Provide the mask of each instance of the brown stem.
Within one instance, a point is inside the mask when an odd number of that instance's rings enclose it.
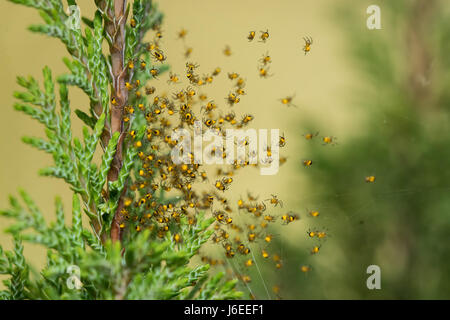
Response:
[[[113,79],[111,111],[110,113],[111,119],[110,127],[112,136],[116,132],[120,132],[120,138],[117,147],[107,178],[109,182],[116,181],[123,162],[123,142],[124,138],[123,113],[128,100],[128,91],[125,85],[125,79],[127,71],[124,65],[125,45],[125,24],[127,19],[126,14],[126,0],[114,0],[114,8],[106,8],[105,0],[100,4],[108,17],[105,21],[105,29],[110,39],[111,71]],[[110,236],[113,242],[121,239],[121,231],[120,227],[121,221],[121,216],[120,212],[123,206],[123,198],[126,191],[126,186],[119,197],[119,202],[113,220],[111,227]]]
[[[112,242],[120,241],[121,239],[121,224],[123,223],[124,217],[121,213],[122,210],[124,206],[124,194],[125,196],[127,190],[127,186],[125,186],[120,196],[118,205],[112,222],[111,227],[110,235]]]

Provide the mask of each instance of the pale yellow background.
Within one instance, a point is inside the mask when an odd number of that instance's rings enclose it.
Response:
[[[185,27],[188,31],[185,44],[194,48],[191,60],[199,63],[201,72],[206,73],[219,66],[226,72],[236,71],[246,78],[248,95],[243,97],[235,110],[239,114],[250,113],[257,117],[252,126],[258,128],[278,128],[285,133],[288,143],[283,152],[289,159],[276,176],[260,176],[258,171],[251,169],[237,176],[233,191],[235,198],[249,190],[265,198],[275,193],[283,199],[286,209],[303,212],[310,203],[300,201],[315,192],[310,186],[306,186],[301,176],[300,161],[306,157],[301,151],[299,120],[310,113],[320,121],[321,130],[344,141],[349,134],[355,134],[358,127],[354,112],[345,107],[350,85],[356,78],[343,52],[342,37],[339,22],[331,18],[331,12],[336,0],[307,1],[299,0],[262,1],[258,0],[231,0],[227,1],[209,0],[172,0],[160,2],[160,7],[166,16],[163,27],[164,36],[162,45],[175,72],[182,73],[184,69],[184,43],[176,38],[176,32]],[[68,213],[70,209],[71,194],[65,182],[51,178],[38,177],[37,170],[52,163],[51,157],[20,142],[22,135],[43,136],[43,126],[12,109],[14,100],[11,93],[18,88],[15,82],[16,75],[32,75],[41,80],[41,70],[44,65],[50,66],[55,76],[68,72],[61,60],[67,54],[60,41],[38,34],[34,34],[26,30],[28,25],[40,22],[40,18],[35,10],[2,1],[0,7],[2,14],[2,27],[0,31],[0,43],[2,115],[0,119],[0,142],[2,153],[0,160],[0,208],[8,207],[8,194],[17,194],[17,188],[22,187],[28,191],[48,218],[53,220],[55,195],[62,196]],[[220,105],[227,109],[223,99],[232,87],[230,82],[223,74],[212,89],[204,89],[207,93],[213,95]],[[273,75],[270,79],[260,79],[257,74],[257,61],[267,50],[273,59],[270,71]],[[87,111],[88,103],[82,92],[71,88],[70,95],[72,109],[79,108]],[[270,39],[264,44],[256,41],[249,43],[246,38],[249,30],[266,30],[270,31]],[[361,16],[360,25],[355,28],[365,28],[367,1],[346,1],[360,8]],[[34,247],[26,247],[32,262],[43,262],[44,253]],[[302,50],[302,36],[311,36],[314,40],[311,53],[305,56]],[[299,108],[286,108],[280,104],[279,98],[296,93],[294,102]],[[91,16],[93,11],[92,1],[79,1],[82,14]],[[232,57],[226,57],[221,53],[225,45],[230,45],[233,53]],[[10,247],[10,239],[1,233],[0,244]],[[80,128],[79,121],[74,119],[75,134],[79,136]],[[163,75],[159,81],[164,84],[168,75]],[[7,225],[5,220],[1,220],[1,228]]]

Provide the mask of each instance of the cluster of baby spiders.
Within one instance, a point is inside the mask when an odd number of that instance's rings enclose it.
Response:
[[[247,270],[255,264],[253,253],[250,247],[257,243],[263,244],[258,253],[264,260],[273,261],[275,268],[280,269],[283,265],[282,254],[271,252],[269,245],[273,242],[274,235],[269,230],[269,226],[279,221],[281,225],[288,225],[300,219],[300,214],[290,211],[278,214],[266,212],[283,207],[283,201],[274,195],[262,201],[248,193],[245,200],[239,199],[236,208],[230,203],[225,195],[234,182],[236,173],[246,167],[258,167],[260,164],[251,164],[248,160],[237,162],[217,170],[214,178],[201,165],[195,162],[193,153],[189,153],[189,161],[179,164],[173,161],[169,153],[175,148],[182,149],[180,141],[173,137],[174,130],[181,128],[194,130],[195,121],[200,121],[205,128],[214,130],[217,134],[225,137],[227,128],[244,128],[255,118],[250,114],[245,114],[240,117],[232,110],[222,113],[223,108],[199,89],[214,83],[214,79],[224,73],[219,66],[206,75],[199,73],[200,65],[186,60],[184,74],[180,75],[171,71],[166,82],[171,87],[177,87],[187,81],[187,85],[175,90],[169,95],[153,86],[146,86],[146,81],[152,79],[159,80],[161,69],[151,63],[164,63],[167,58],[161,46],[163,35],[160,26],[155,26],[153,40],[147,44],[147,54],[137,61],[128,61],[128,69],[133,70],[134,78],[126,83],[130,98],[123,119],[130,129],[133,121],[142,115],[146,123],[146,129],[143,138],[139,138],[136,130],[129,129],[129,139],[137,150],[140,164],[127,192],[121,213],[125,221],[119,226],[123,229],[140,231],[147,229],[162,239],[170,233],[172,240],[177,244],[184,243],[180,225],[185,222],[189,225],[196,225],[199,212],[210,212],[215,221],[212,242],[221,246],[225,259],[232,259],[238,256],[243,256],[242,267]],[[229,108],[235,107],[246,93],[244,89],[246,82],[240,74],[234,71],[227,73],[228,79],[232,81],[232,88],[226,96],[225,101]],[[259,74],[260,78],[267,78],[271,57],[267,52],[260,58]],[[202,261],[215,265],[224,265],[224,259],[201,255]],[[269,30],[261,31],[259,36],[260,42],[266,43],[269,38]],[[177,38],[185,41],[188,31],[182,28],[177,34]],[[252,279],[245,271],[238,277],[247,284]],[[280,100],[284,105],[292,106],[293,96]],[[286,146],[286,139],[283,133],[279,138],[279,147]],[[187,46],[184,55],[185,59],[190,58],[193,49]],[[235,218],[238,213],[245,213],[245,223]],[[209,190],[199,191],[199,184],[209,185]],[[249,42],[256,38],[256,32],[252,31],[248,36]],[[265,146],[268,158],[272,156],[271,146]],[[228,45],[223,52],[227,56],[231,56],[231,50]],[[279,157],[280,165],[286,162],[286,157]],[[302,272],[307,272],[312,268],[303,266]],[[219,150],[224,159],[227,153]],[[133,19],[129,22],[133,28]]]

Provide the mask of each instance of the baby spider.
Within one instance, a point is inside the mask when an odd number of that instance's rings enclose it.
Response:
[[[323,231],[318,231],[316,232],[316,236],[317,238],[322,240],[327,238],[329,235],[327,231],[325,230],[321,230]]]
[[[226,98],[225,98],[230,106],[234,106],[233,105],[240,102],[240,98],[234,93],[230,92]]]
[[[247,238],[249,242],[254,242],[256,239],[258,235],[258,234],[252,231],[247,234]]]
[[[252,115],[248,114],[244,114],[241,121],[241,124],[245,124],[245,125],[247,124],[255,118]]]
[[[265,66],[261,66],[259,67],[258,68],[259,76],[262,78],[267,78],[271,76],[273,75],[271,74],[269,75],[268,73],[269,69],[264,67]]]
[[[283,264],[282,263],[281,257],[277,254],[274,254],[272,258],[275,263],[275,267],[278,269],[280,269],[281,268]]]
[[[221,191],[225,191],[226,190],[228,186],[225,184],[220,180],[216,180],[215,185],[216,188]]]
[[[251,259],[249,259],[245,262],[245,266],[248,267],[249,267],[253,265],[253,260]]]
[[[206,111],[204,112],[208,112],[208,113],[212,111],[217,108],[217,105],[213,102],[215,101],[209,101],[206,106],[202,106],[200,110],[201,113],[203,109],[204,110]]]
[[[155,36],[156,39],[161,39],[163,36],[162,29],[161,31],[160,26],[158,26],[153,29],[156,31]]]
[[[259,61],[264,65],[268,65],[267,64],[272,62],[271,56],[267,53],[263,55],[262,58],[261,57]]]
[[[231,80],[233,80],[239,77],[239,76],[240,75],[235,72],[231,72],[233,73],[228,73],[228,78]]]
[[[156,50],[152,52],[152,55],[155,60],[161,62],[161,63],[166,60],[166,56],[164,54],[162,50],[158,49],[156,49]]]
[[[209,129],[212,125],[213,127],[216,122],[216,120],[212,119],[205,119],[203,122]]]
[[[374,183],[376,179],[376,177],[372,175],[370,176],[365,177],[365,181],[368,183]]]
[[[146,95],[150,95],[154,93],[156,90],[156,88],[154,87],[146,87],[145,91],[146,93]]]
[[[248,40],[251,41],[255,38],[255,36],[256,32],[254,31],[250,31],[248,36],[247,37]]]
[[[308,236],[311,238],[312,238],[316,237],[318,232],[316,230],[312,230],[310,228],[307,232]]]
[[[235,85],[237,86],[235,87],[241,88],[245,87],[245,81],[244,79],[240,77],[241,78],[238,78]]]
[[[282,207],[283,207],[283,202],[276,197],[278,196],[271,194],[272,198],[267,199],[264,201],[270,201],[270,203],[274,205],[275,208],[278,204]]]
[[[257,210],[260,210],[258,211],[262,212],[266,211],[266,206],[264,202],[262,202],[256,206]]]
[[[179,79],[178,75],[174,73],[171,72],[169,75],[169,80],[167,80],[167,83],[170,84],[174,84],[178,83]]]
[[[318,217],[320,213],[318,212],[320,211],[314,210],[310,210],[312,211],[308,211],[308,213],[310,216],[315,218]]]
[[[244,137],[246,138],[238,139],[235,141],[235,145],[240,146],[245,146],[249,145],[249,141],[248,137]]]
[[[305,56],[309,51],[310,53],[311,47],[311,46],[313,43],[313,39],[310,37],[303,37],[304,42],[305,40],[305,46],[304,44],[303,51],[305,52]]]
[[[227,56],[231,56],[232,53],[231,50],[230,46],[227,45],[223,51],[224,55]]]
[[[236,92],[237,95],[246,95],[246,92],[241,88],[237,88],[235,92]]]
[[[159,47],[159,45],[157,41],[153,42],[151,42],[147,45],[146,50],[147,48],[147,51],[151,52],[153,50],[157,50]]]
[[[146,61],[145,60],[141,60],[140,63],[140,68],[141,70],[145,70],[145,69],[147,65]]]
[[[261,33],[260,38],[262,43],[263,42],[267,42],[265,41],[269,38],[269,34],[268,30],[264,31],[260,31]]]
[[[312,270],[312,268],[310,266],[306,265],[302,265],[300,268],[300,270],[304,273],[306,273]]]
[[[180,234],[176,233],[173,237],[173,239],[176,243],[180,243],[182,242],[182,238]]]
[[[313,247],[310,252],[312,253],[310,254],[315,254],[319,253],[321,246],[322,245],[317,246],[317,245]]]
[[[282,219],[283,224],[288,224],[295,221],[300,219],[299,215],[291,211],[289,211],[281,216],[281,221]]]
[[[191,87],[190,86],[186,88],[185,92],[186,96],[188,99],[192,99],[195,95],[196,94],[195,90]]]
[[[337,138],[332,136],[325,136],[322,138],[323,144],[324,145],[335,145],[338,143],[334,140],[337,140]]]
[[[125,85],[128,90],[132,90],[133,89],[133,85],[128,82],[126,82]]]
[[[189,47],[188,47],[185,49],[184,56],[186,59],[189,58],[193,50],[193,48]]]
[[[274,222],[276,221],[276,217],[275,217],[271,215],[264,215],[264,217],[263,217],[265,221],[270,222]]]
[[[284,136],[284,132],[282,136],[280,136],[280,140],[278,142],[278,146],[281,148],[285,146],[286,144],[286,137]]]
[[[216,67],[212,73],[213,76],[216,76],[220,74],[221,70],[221,69],[220,67]]]
[[[311,167],[313,162],[311,161],[313,160],[303,160],[303,165],[306,167]]]
[[[177,34],[177,35],[179,39],[184,39],[187,33],[187,30],[183,28],[183,29],[180,30]]]
[[[264,241],[268,243],[270,243],[272,241],[273,237],[273,235],[269,234],[268,234],[264,237]]]
[[[199,65],[195,63],[191,62],[186,62],[186,64],[185,64],[187,72],[193,72],[195,69],[199,67]]]
[[[151,70],[149,71],[153,78],[157,79],[157,77],[159,74],[159,70],[155,68],[151,68],[153,69],[149,69]]]
[[[228,224],[232,223],[232,218],[228,217],[223,211],[215,211],[213,214],[216,219],[217,222],[224,224]]]
[[[203,76],[203,80],[205,83],[209,83],[209,84],[213,82],[213,76],[208,74],[207,74]]]
[[[304,136],[306,140],[311,140],[319,134],[319,132],[315,132],[317,133],[307,133],[302,135]]]
[[[292,101],[295,96],[295,93],[294,95],[285,97],[281,99],[280,100],[282,104],[287,106],[290,107],[288,106],[298,107],[292,103]]]

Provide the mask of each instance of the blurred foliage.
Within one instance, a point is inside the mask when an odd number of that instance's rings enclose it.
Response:
[[[445,1],[381,1],[382,30],[367,30],[361,12],[348,6],[334,8],[335,20],[343,31],[349,58],[360,73],[361,81],[349,90],[349,102],[356,112],[364,114],[357,130],[334,146],[324,145],[322,135],[331,133],[323,132],[318,121],[303,119],[302,128],[310,128],[311,132],[320,131],[319,136],[305,143],[306,150],[301,151],[313,160],[314,166],[305,173],[309,179],[310,188],[314,190],[314,202],[320,204],[322,221],[316,227],[325,223],[331,235],[322,254],[332,257],[331,264],[317,263],[318,256],[310,258],[313,269],[310,275],[320,281],[304,281],[298,266],[277,274],[277,281],[285,284],[283,298],[394,299],[448,299],[450,292],[450,277],[448,266],[450,259],[450,245],[447,240],[450,227],[450,172],[448,165],[450,158],[450,100],[449,91],[450,83],[447,71],[449,67],[450,20]],[[368,290],[366,268],[373,263],[381,267],[381,290]],[[285,248],[287,256],[299,255],[298,248],[291,247]],[[365,178],[373,175],[376,179],[374,183],[365,182]],[[301,170],[305,170],[300,162]]]

